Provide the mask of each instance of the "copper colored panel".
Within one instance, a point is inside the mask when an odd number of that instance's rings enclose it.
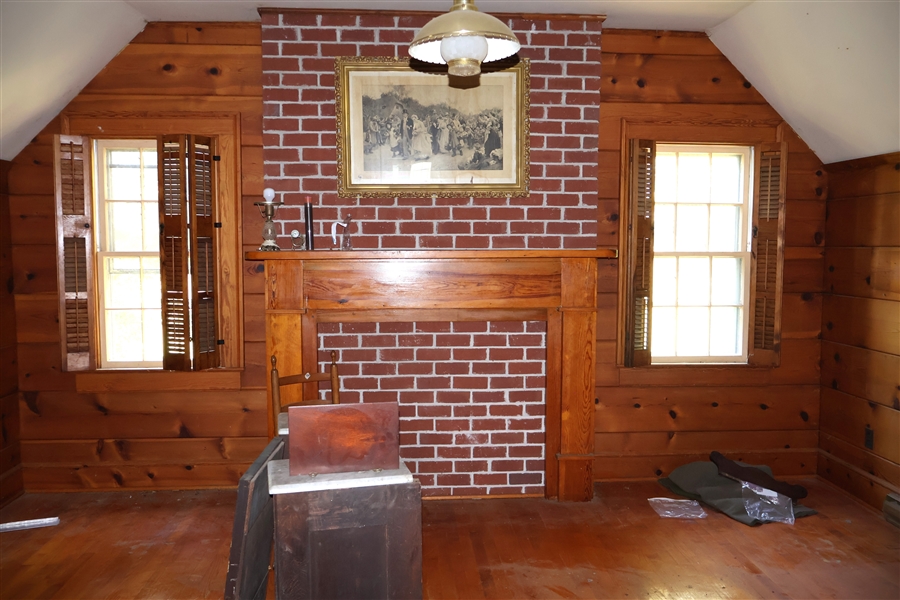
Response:
[[[291,475],[318,473],[337,473],[381,469],[399,469],[399,418],[398,403],[389,403],[370,403],[302,406],[289,407],[289,470]]]

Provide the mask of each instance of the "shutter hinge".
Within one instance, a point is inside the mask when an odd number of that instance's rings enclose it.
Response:
[[[214,161],[220,161],[220,156],[218,155],[214,155],[213,158]]]
[[[215,222],[214,225],[215,228],[222,228],[222,223],[220,222]]]
[[[225,340],[223,339],[219,339],[216,341],[217,345],[225,345]]]

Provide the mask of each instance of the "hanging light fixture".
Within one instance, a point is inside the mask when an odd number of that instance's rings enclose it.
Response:
[[[449,74],[457,76],[473,76],[481,73],[481,63],[499,60],[515,54],[519,50],[520,45],[514,33],[500,20],[490,15],[478,11],[474,0],[454,0],[450,11],[431,20],[417,34],[409,47],[409,55],[421,61],[438,64],[447,64]]]

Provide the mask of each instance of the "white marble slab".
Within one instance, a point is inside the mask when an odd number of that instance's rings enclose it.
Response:
[[[289,460],[272,460],[268,464],[268,473],[269,493],[273,495],[280,494],[342,489],[409,483],[414,481],[411,473],[402,461],[399,469],[376,471],[372,470],[346,473],[335,473],[291,476],[289,470]]]

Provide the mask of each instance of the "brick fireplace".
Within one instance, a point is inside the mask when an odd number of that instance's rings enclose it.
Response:
[[[354,249],[372,250],[590,251],[596,247],[597,213],[597,148],[598,142],[601,18],[499,15],[523,42],[519,56],[531,59],[530,99],[531,195],[524,198],[338,198],[334,80],[335,56],[407,56],[406,48],[416,31],[436,14],[271,9],[262,11],[265,186],[274,188],[286,205],[277,212],[280,246],[290,248],[289,231],[303,228],[303,198],[312,196],[316,213],[316,248],[329,248],[329,223],[352,214]],[[303,351],[307,364],[322,350],[338,349],[345,373],[345,401],[399,400],[401,407],[402,455],[423,483],[423,495],[543,494],[562,497],[583,497],[590,470],[586,432],[561,441],[559,377],[553,369],[561,349],[559,323],[539,301],[539,309],[508,299],[488,309],[437,311],[418,306],[410,312],[390,312],[381,320],[377,310],[354,314],[347,321],[328,311],[307,317]],[[409,294],[430,303],[427,292],[393,288],[391,295]],[[595,296],[578,301],[579,310],[593,311]],[[268,353],[284,351],[277,331]],[[593,403],[588,411],[579,406],[579,419],[592,417]],[[583,401],[592,401],[592,384],[576,383],[589,388]],[[300,336],[299,320],[286,327]],[[269,321],[267,338],[280,326]],[[349,290],[360,283],[341,278]],[[553,310],[566,306],[559,296]]]

